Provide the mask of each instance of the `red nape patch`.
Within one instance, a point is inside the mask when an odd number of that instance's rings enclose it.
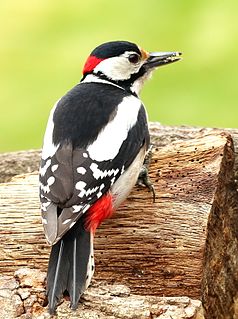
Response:
[[[83,69],[83,74],[90,73],[100,62],[104,60],[104,59],[97,58],[96,56],[89,56],[88,59],[87,59]]]
[[[90,207],[87,213],[87,215],[85,223],[85,229],[88,231],[95,233],[95,232],[97,228],[101,223],[104,219],[109,218],[112,216],[113,210],[112,200],[112,196],[109,192],[108,194],[103,195],[99,200]]]

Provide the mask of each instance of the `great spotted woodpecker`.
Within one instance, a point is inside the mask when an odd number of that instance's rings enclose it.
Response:
[[[72,310],[77,308],[80,297],[88,286],[91,280],[94,270],[93,245],[93,238],[96,229],[104,219],[110,217],[112,213],[125,199],[136,182],[149,145],[149,136],[146,111],[138,95],[144,82],[155,68],[180,60],[180,52],[148,53],[133,43],[122,41],[115,41],[102,44],[92,51],[85,64],[81,81],[55,104],[50,114],[44,138],[40,171],[40,194],[42,217],[45,235],[52,248],[49,261],[47,279],[47,291],[50,313],[54,313],[56,306],[65,290],[69,292]]]

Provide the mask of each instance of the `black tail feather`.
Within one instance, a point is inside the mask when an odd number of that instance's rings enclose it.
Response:
[[[86,288],[86,283],[88,276],[88,266],[90,257],[91,243],[90,244],[91,238],[90,233],[84,229],[83,218],[81,218],[67,234],[56,244],[52,248],[49,262],[47,278],[47,291],[49,306],[49,310],[50,314],[53,314],[57,305],[65,289],[69,292],[71,303],[71,308],[76,309],[81,295],[82,295]]]
[[[87,278],[88,266],[90,254],[90,233],[85,230],[82,223],[78,225],[77,232],[77,236],[72,236],[72,245],[71,247],[72,251],[70,255],[70,265],[67,287],[67,289],[70,295],[71,305],[71,309],[76,309],[79,301],[80,296],[82,295],[86,288],[86,282]]]

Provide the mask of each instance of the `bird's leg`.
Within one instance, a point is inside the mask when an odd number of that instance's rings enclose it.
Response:
[[[151,145],[148,150],[145,157],[144,162],[142,167],[137,181],[137,185],[146,187],[152,192],[153,198],[153,204],[155,201],[156,196],[153,184],[150,179],[148,172],[148,171],[152,157],[152,150],[153,146]]]

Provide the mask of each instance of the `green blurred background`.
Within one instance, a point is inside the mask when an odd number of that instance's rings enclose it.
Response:
[[[214,127],[238,127],[238,109],[237,104],[238,92],[237,81],[238,69],[237,65],[238,53],[238,1],[208,0],[150,0],[144,1],[128,0],[112,1],[94,0],[88,1],[72,0],[0,0],[0,85],[1,89],[0,100],[1,115],[0,120],[0,151],[40,148],[49,112],[55,101],[77,83],[81,77],[81,70],[85,60],[92,49],[99,44],[111,40],[129,40],[137,43],[148,51],[166,51],[179,50],[183,52],[184,57],[183,61],[160,69],[154,75],[153,80],[147,83],[142,93],[142,98],[148,110],[150,120],[172,125],[180,125],[184,124]]]

